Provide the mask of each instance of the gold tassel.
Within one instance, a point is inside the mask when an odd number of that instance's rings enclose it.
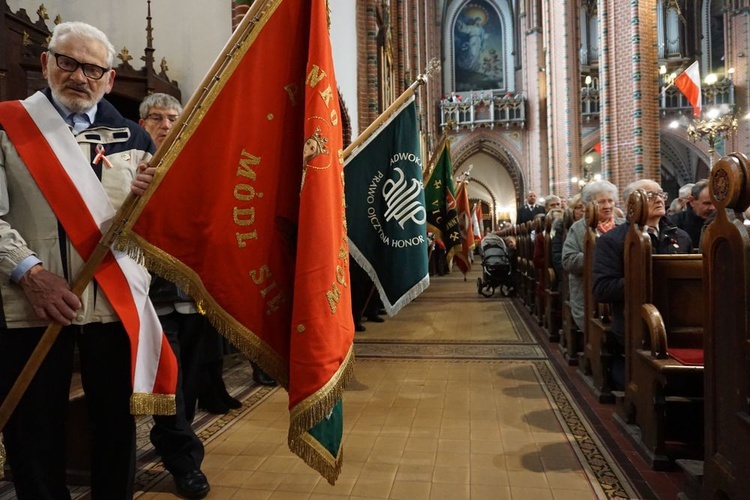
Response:
[[[140,393],[133,393],[130,399],[130,410],[132,415],[174,415],[176,412],[176,404],[174,395]]]
[[[4,479],[4,468],[6,460],[6,453],[5,449],[1,440],[0,441],[0,480]]]

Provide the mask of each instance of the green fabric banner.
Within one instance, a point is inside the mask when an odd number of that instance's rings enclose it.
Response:
[[[456,246],[460,247],[461,243],[460,228],[457,210],[456,191],[453,179],[449,142],[446,138],[438,155],[438,159],[432,172],[425,186],[425,194],[427,213],[428,229],[435,233],[436,239],[440,239],[445,246],[445,250],[450,262],[451,250]]]
[[[346,211],[350,253],[375,283],[387,313],[392,316],[429,286],[426,228],[427,217],[422,184],[422,162],[414,101],[413,97],[346,160],[344,172],[345,176]]]

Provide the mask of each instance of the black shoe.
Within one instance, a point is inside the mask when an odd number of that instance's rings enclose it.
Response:
[[[366,327],[361,324],[362,323],[358,323],[356,324],[355,325],[355,331],[358,332],[362,332],[366,331]]]
[[[242,407],[242,402],[241,402],[230,395],[227,391],[225,387],[219,392],[219,399],[231,409],[238,409]]]
[[[230,395],[227,393],[225,397],[223,394],[221,398],[223,403],[227,405],[229,409],[238,409],[242,407],[242,402],[234,398]]]
[[[385,319],[377,315],[372,315],[367,317],[367,320],[374,323],[382,323],[386,320]]]
[[[227,414],[230,410],[230,408],[227,403],[226,403],[214,394],[210,396],[199,397],[198,402],[198,407],[212,414]]]
[[[377,312],[378,315],[385,315],[386,313],[386,312],[385,308],[379,308]]]
[[[271,387],[277,385],[276,381],[263,371],[259,369],[255,369],[253,372],[253,380],[260,385],[267,386]]]
[[[201,499],[205,498],[211,489],[206,477],[198,468],[194,470],[180,475],[173,475],[176,489],[179,495],[188,499]]]

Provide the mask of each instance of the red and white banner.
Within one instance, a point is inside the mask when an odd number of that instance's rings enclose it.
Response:
[[[698,61],[694,61],[685,71],[675,78],[674,83],[677,88],[682,92],[693,107],[695,117],[700,117],[702,104],[701,85],[699,66]]]

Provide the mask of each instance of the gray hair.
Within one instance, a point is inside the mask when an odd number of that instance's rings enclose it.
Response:
[[[693,184],[691,190],[690,194],[695,200],[700,196],[701,192],[709,186],[709,179],[702,179]]]
[[[548,196],[544,199],[544,202],[545,210],[553,200],[557,200],[559,202],[561,202],[559,196],[553,194]]]
[[[151,108],[153,107],[157,107],[169,110],[175,110],[178,114],[182,112],[183,109],[181,103],[174,97],[168,94],[162,93],[154,93],[145,97],[139,106],[139,115],[141,119],[145,119],[148,115]]]
[[[685,199],[691,194],[694,184],[692,183],[688,183],[679,188],[678,195],[679,198]]]
[[[69,36],[94,40],[102,44],[107,53],[107,63],[110,68],[114,66],[116,51],[106,34],[97,28],[89,24],[77,21],[65,22],[56,25],[53,30],[51,38],[48,44],[48,50],[55,51],[60,39]]]
[[[632,193],[638,189],[642,188],[645,184],[649,183],[658,184],[656,181],[649,179],[641,179],[633,182],[629,184],[624,188],[622,193],[624,201],[627,203],[628,198]]]
[[[603,193],[609,193],[612,195],[612,199],[616,202],[618,197],[618,188],[612,183],[606,180],[599,180],[588,183],[583,189],[581,195],[581,201],[585,204],[591,203],[598,194]]]

